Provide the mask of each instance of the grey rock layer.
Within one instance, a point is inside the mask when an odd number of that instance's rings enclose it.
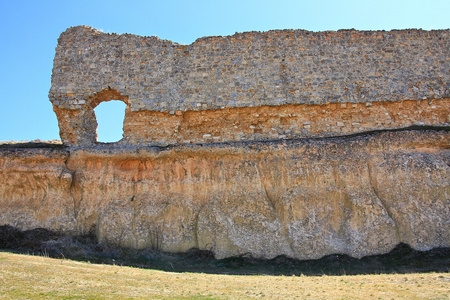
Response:
[[[86,26],[68,28],[59,38],[54,61],[52,83],[49,98],[57,108],[81,109],[95,93],[110,88],[127,97],[131,110],[176,111],[215,109],[226,107],[241,107],[290,104],[321,104],[337,102],[360,102],[435,99],[449,97],[450,93],[450,45],[449,30],[424,31],[420,30],[368,31],[347,30],[320,32],[312,32],[301,30],[281,30],[239,33],[232,36],[202,38],[189,45],[182,45],[155,37],[146,37],[128,34],[107,34]]]

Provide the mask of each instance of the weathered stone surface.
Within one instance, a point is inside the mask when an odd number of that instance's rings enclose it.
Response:
[[[211,250],[219,258],[248,253],[256,257],[267,258],[284,255],[301,259],[310,259],[333,253],[344,253],[356,257],[387,252],[397,244],[403,242],[422,250],[438,247],[450,247],[450,167],[449,134],[447,130],[425,130],[375,133],[350,137],[188,145],[166,147],[98,146],[83,148],[49,149],[0,149],[0,225],[9,224],[25,229],[40,227],[80,234],[94,231],[102,242],[112,243],[125,247],[153,247],[168,251],[185,251],[194,247]]]
[[[73,211],[73,198],[70,193],[70,189],[73,179],[71,170],[67,169],[65,163],[70,153],[63,149],[46,149],[6,148],[0,147],[0,224],[8,224],[22,228],[32,229],[42,227],[56,231],[75,232]]]
[[[310,32],[302,30],[279,30],[264,32],[238,33],[232,36],[202,38],[190,45],[182,45],[155,37],[145,37],[128,34],[120,35],[103,33],[87,26],[78,26],[67,29],[59,38],[55,56],[50,97],[58,107],[76,109],[95,94],[109,87],[127,96],[132,111],[144,110],[161,111],[217,109],[224,107],[240,107],[288,104],[324,104],[328,102],[357,102],[419,100],[425,98],[441,98],[448,93],[449,45],[449,30],[423,31],[419,30],[369,31],[348,30],[321,32]]]
[[[363,32],[353,30],[315,33],[297,30],[243,33],[228,37],[203,38],[186,46],[152,37],[105,34],[83,25],[69,29],[61,35],[56,52],[49,96],[58,119],[62,142],[68,146],[48,148],[0,147],[0,225],[9,224],[24,229],[40,227],[73,234],[95,233],[101,242],[136,248],[150,247],[175,252],[196,248],[213,251],[217,258],[246,254],[261,258],[272,258],[281,254],[300,259],[311,259],[334,253],[348,254],[355,257],[385,253],[402,241],[419,250],[450,246],[450,158],[448,125],[450,121],[450,59],[449,30],[428,31],[414,30]],[[126,102],[123,139],[119,143],[105,144],[97,143],[95,108],[100,102],[114,100]],[[422,126],[419,130],[387,131],[412,125]]]
[[[315,33],[301,30],[285,30],[239,33],[232,36],[202,38],[190,45],[182,45],[153,37],[131,35],[106,34],[85,26],[78,26],[66,30],[59,38],[54,61],[51,90],[49,94],[59,121],[61,138],[64,143],[74,145],[95,145],[97,124],[93,110],[100,102],[115,99],[127,103],[122,144],[149,145],[174,144],[185,141],[208,143],[222,141],[259,140],[320,135],[327,136],[358,132],[379,128],[399,128],[421,122],[437,126],[448,122],[449,99],[450,91],[450,47],[449,30],[424,31],[420,30],[368,31],[345,30]],[[334,110],[352,111],[353,117],[346,119]],[[371,108],[371,103],[388,103],[385,107],[379,106]],[[409,103],[426,100],[427,105]],[[222,119],[224,127],[213,122]],[[407,106],[415,110],[403,109]]]

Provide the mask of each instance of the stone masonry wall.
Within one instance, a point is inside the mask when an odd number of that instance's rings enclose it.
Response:
[[[197,111],[210,113],[213,117],[222,109],[273,107],[288,108],[297,105],[312,105],[326,109],[336,103],[346,103],[350,106],[360,103],[444,99],[443,104],[447,109],[450,92],[450,30],[424,31],[420,30],[380,31],[367,31],[343,30],[335,32],[311,32],[300,30],[280,30],[265,32],[238,33],[232,36],[202,38],[190,45],[182,45],[153,37],[144,37],[127,34],[106,34],[85,26],[71,27],[60,35],[56,51],[52,79],[52,85],[49,96],[59,120],[63,142],[70,144],[91,144],[96,142],[96,122],[93,108],[101,102],[115,99],[124,101],[128,106],[124,124],[124,138],[122,142],[126,144],[146,143],[155,144],[186,140],[192,140],[188,132],[178,130],[176,139],[161,139],[152,133],[152,121],[145,119],[131,119],[139,116],[136,111],[145,114],[161,112],[167,116],[181,116]],[[250,124],[257,130],[243,136],[241,128],[221,140],[272,138],[271,134],[261,135],[255,124]],[[334,126],[341,127],[342,120],[335,119],[319,135],[340,134],[342,130],[330,130]],[[314,134],[304,130],[310,120],[289,125],[306,136]],[[412,119],[409,123],[428,122],[438,125],[449,121],[445,120],[427,119]],[[206,142],[214,128],[197,132]],[[344,131],[353,132],[356,125],[351,125]],[[287,131],[275,126],[273,131]],[[387,124],[386,129],[395,126]],[[137,140],[132,133],[137,133]]]

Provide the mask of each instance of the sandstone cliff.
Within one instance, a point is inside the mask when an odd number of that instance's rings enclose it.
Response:
[[[185,144],[162,148],[150,147],[99,145],[88,147],[23,148],[18,146],[0,147],[0,225],[9,224],[22,229],[41,227],[72,234],[95,233],[101,242],[136,248],[152,247],[171,252],[185,251],[191,248],[212,250],[217,258],[248,254],[261,258],[270,258],[281,255],[302,259],[318,258],[328,254],[341,253],[357,257],[388,252],[401,241],[421,250],[437,247],[450,247],[450,157],[448,128],[420,130],[376,132],[344,137],[207,144]]]

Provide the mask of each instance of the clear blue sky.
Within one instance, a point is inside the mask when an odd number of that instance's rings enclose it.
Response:
[[[88,25],[106,32],[127,33],[149,36],[157,36],[187,45],[200,37],[214,35],[230,35],[236,32],[253,31],[264,31],[272,29],[304,29],[314,31],[334,30],[354,28],[360,30],[383,30],[413,28],[432,29],[446,29],[450,27],[450,0],[405,1],[401,0],[357,0],[353,1],[347,0],[273,0],[238,0],[171,0],[124,1],[68,0],[0,0],[0,34],[1,38],[0,57],[0,84],[1,88],[0,125],[0,140],[44,140],[59,139],[57,121],[48,98],[48,92],[50,88],[52,63],[58,36],[68,27],[79,25]]]

